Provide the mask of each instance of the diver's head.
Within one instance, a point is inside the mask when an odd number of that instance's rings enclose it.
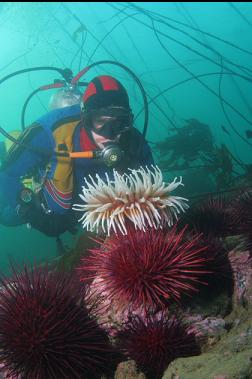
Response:
[[[81,105],[84,117],[84,125],[91,133],[97,145],[101,148],[112,143],[117,143],[122,133],[126,132],[132,125],[133,117],[129,103],[129,98],[126,90],[120,82],[111,76],[97,76],[89,84],[83,96]]]
[[[70,106],[77,104],[81,104],[82,94],[77,88],[73,87],[67,87],[57,91],[55,94],[53,94],[50,100],[49,105],[50,110],[67,107]]]

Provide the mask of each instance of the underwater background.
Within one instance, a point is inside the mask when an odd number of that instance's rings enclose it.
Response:
[[[0,4],[0,37],[1,43],[0,64],[1,78],[22,69],[41,66],[69,68],[76,74],[91,63],[106,60],[120,62],[132,70],[142,82],[149,100],[149,122],[146,137],[153,148],[155,162],[161,166],[167,181],[178,175],[182,175],[185,186],[183,195],[196,196],[200,193],[230,190],[235,186],[241,176],[246,176],[248,184],[251,177],[247,174],[246,169],[252,163],[251,154],[252,110],[251,64],[252,46],[251,32],[252,24],[252,3],[179,3],[130,3],[105,3],[69,3],[65,2],[51,3],[6,2]],[[170,162],[165,166],[167,147],[159,144],[175,134],[177,128],[182,128],[189,120],[195,120],[208,126],[213,138],[214,152],[219,151],[223,144],[234,157],[231,177],[222,186],[216,186],[214,169],[208,176],[207,165],[213,163],[214,155],[210,152],[206,159],[192,156],[188,166],[177,171]],[[10,258],[16,262],[49,262],[57,256],[55,240],[25,226],[7,228],[0,225],[0,270],[8,274]],[[27,73],[13,77],[0,85],[0,95],[1,103],[0,124],[7,132],[21,130],[21,115],[23,106],[30,93],[42,85],[53,83],[55,79],[62,79],[53,71]],[[102,64],[89,71],[83,80],[89,81],[98,74],[110,74],[122,81],[129,93],[131,106],[136,117],[135,126],[142,131],[144,122],[143,99],[136,83],[126,71],[111,64]],[[28,125],[49,110],[48,104],[53,91],[43,91],[31,99],[25,115],[25,124]],[[183,140],[177,142],[174,158],[181,165],[180,155],[183,150]],[[66,234],[63,239],[66,246],[74,246],[76,237]],[[195,147],[201,142],[195,139]]]
[[[80,78],[88,84],[97,75],[111,75],[123,83],[129,94],[135,125],[145,136],[151,147],[157,168],[133,170],[127,179],[129,187],[120,196],[128,201],[131,189],[136,192],[130,206],[133,223],[143,230],[129,228],[124,236],[113,232],[108,238],[83,230],[80,224],[78,234],[65,233],[58,241],[24,225],[19,227],[0,227],[0,378],[22,379],[26,378],[59,379],[84,378],[137,379],[252,379],[252,189],[252,168],[251,47],[252,3],[153,3],[114,2],[90,3],[8,2],[0,4],[0,36],[1,40],[0,67],[0,168],[5,156],[2,147],[7,143],[5,132],[17,137],[19,132],[49,111],[52,96],[57,90],[37,90],[42,86],[50,85],[64,79],[54,68],[71,70],[74,76],[92,64],[96,65]],[[82,195],[99,198],[105,187],[91,185]],[[111,201],[109,192],[96,208],[99,221],[107,218],[103,203]],[[146,104],[138,85],[139,79],[144,87],[148,102],[149,127],[145,131]],[[112,209],[111,219],[118,228],[120,217]],[[135,207],[144,204],[139,218]],[[138,180],[138,190],[129,183]],[[170,227],[157,228],[163,221]],[[179,217],[174,229],[170,224]],[[98,219],[86,222],[86,227]],[[152,228],[146,228],[146,219]],[[112,230],[112,222],[106,226]],[[121,207],[127,213],[128,207]]]

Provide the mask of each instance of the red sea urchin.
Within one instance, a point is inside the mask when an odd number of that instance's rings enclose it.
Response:
[[[14,273],[11,283],[8,279],[1,279],[0,314],[0,361],[4,362],[5,368],[9,370],[10,374],[20,374],[27,379],[59,379],[100,378],[103,372],[106,372],[113,355],[108,339],[105,333],[89,315],[83,301],[84,295],[84,288],[72,275],[59,273],[50,273],[47,269],[37,268],[30,272],[25,268],[24,272],[20,274]]]
[[[103,296],[112,301],[114,305],[122,309],[126,307],[150,309],[158,309],[166,307],[169,302],[179,302],[183,295],[190,295],[197,291],[197,285],[201,282],[199,278],[207,272],[205,267],[208,259],[204,254],[206,247],[198,244],[199,236],[191,236],[185,239],[185,228],[177,234],[176,227],[169,231],[159,230],[138,231],[130,228],[127,236],[113,235],[104,242],[99,249],[92,249],[89,257],[82,259],[81,276],[83,281],[93,279],[93,290],[97,297]]]
[[[160,379],[164,371],[173,360],[180,357],[186,357],[201,354],[200,348],[194,333],[179,320],[174,317],[168,319],[164,312],[160,312],[154,316],[147,316],[143,319],[135,315],[123,328],[117,335],[117,343],[120,350],[129,358],[135,361],[139,369],[145,373],[148,379]]]

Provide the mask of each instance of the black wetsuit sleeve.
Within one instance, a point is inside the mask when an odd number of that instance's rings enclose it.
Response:
[[[124,134],[120,141],[120,145],[125,154],[124,165],[125,168],[136,168],[142,166],[144,167],[154,165],[154,160],[152,154],[151,149],[149,145],[140,132],[136,128],[132,128],[129,132]]]

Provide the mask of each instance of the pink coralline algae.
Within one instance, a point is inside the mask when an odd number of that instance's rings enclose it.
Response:
[[[245,302],[252,305],[252,258],[249,251],[240,252],[232,251],[229,254],[229,258],[233,271],[234,279],[235,283],[234,290],[235,301],[241,304]]]
[[[201,337],[216,337],[220,336],[224,331],[225,333],[225,320],[222,318],[215,317],[211,317],[203,318],[202,316],[198,315],[197,316],[193,316],[185,317],[185,318],[187,322],[190,326],[190,330],[194,332],[196,336]]]

